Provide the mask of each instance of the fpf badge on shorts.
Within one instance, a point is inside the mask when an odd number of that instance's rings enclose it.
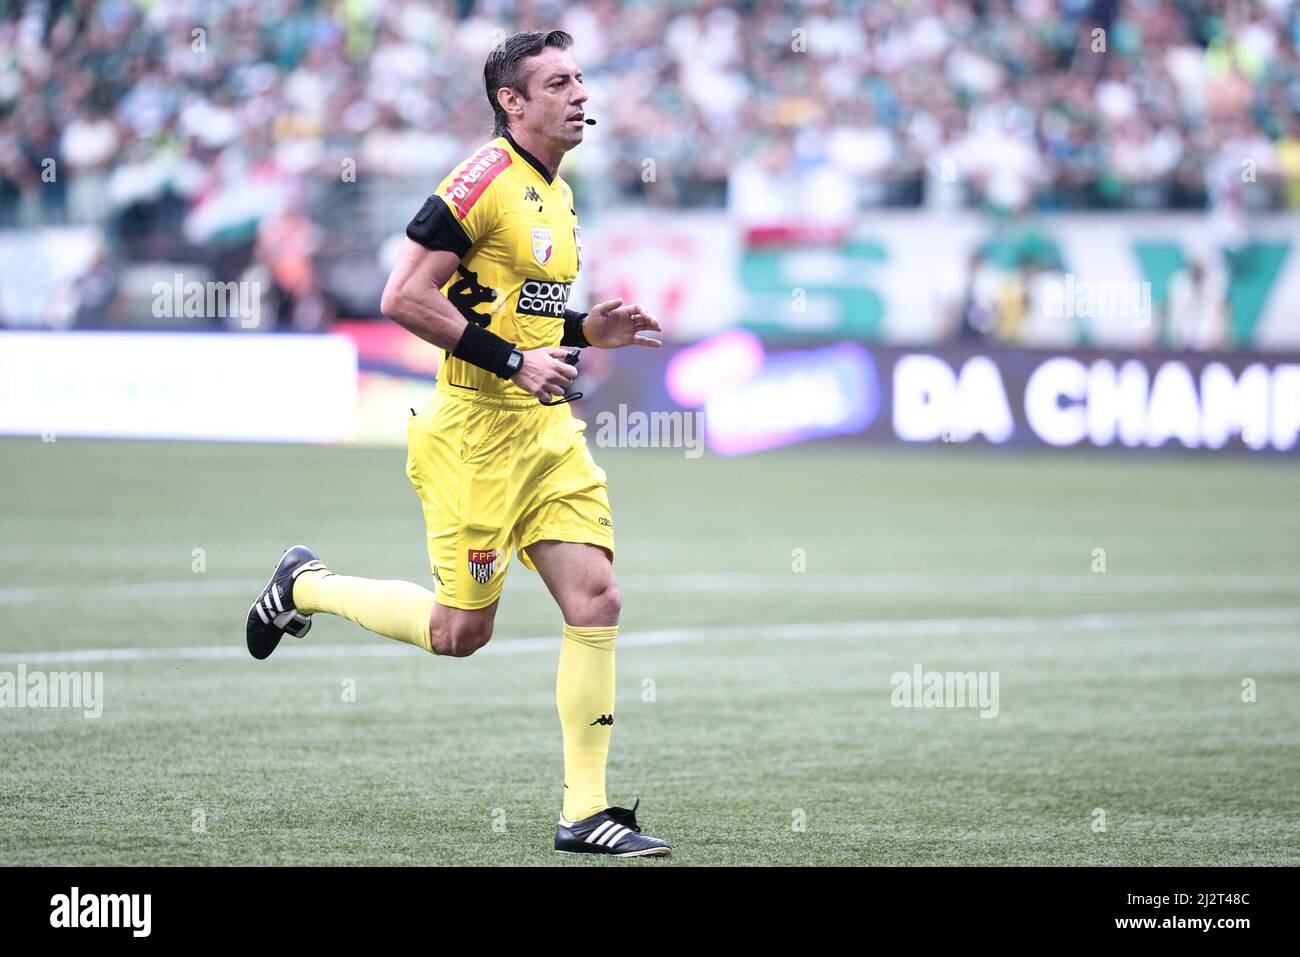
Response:
[[[468,553],[469,570],[474,580],[480,584],[486,584],[495,572],[497,565],[498,553],[497,549],[479,550],[469,548]]]

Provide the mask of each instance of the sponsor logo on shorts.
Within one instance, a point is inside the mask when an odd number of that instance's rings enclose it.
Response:
[[[563,317],[571,289],[571,283],[558,282],[536,279],[525,279],[520,291],[517,308],[517,312],[521,314],[551,317]]]
[[[480,584],[486,584],[491,578],[495,572],[498,560],[498,549],[483,550],[469,549],[468,554],[469,569],[474,580]]]
[[[598,523],[602,526],[607,527],[612,529],[614,526],[611,520],[608,517],[602,516],[598,518]]]

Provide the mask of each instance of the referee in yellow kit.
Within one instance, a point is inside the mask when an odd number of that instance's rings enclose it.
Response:
[[[247,617],[247,644],[255,659],[270,656],[284,634],[305,635],[316,612],[340,615],[382,635],[420,646],[436,655],[466,657],[489,641],[507,569],[514,555],[541,575],[564,616],[557,681],[557,701],[564,741],[565,791],[555,850],[625,856],[667,856],[668,843],[641,833],[633,809],[608,806],[604,772],[615,711],[614,651],[621,601],[612,568],[614,539],[604,471],[597,466],[566,400],[581,347],[658,346],[659,323],[638,304],[599,303],[587,315],[567,309],[568,295],[580,267],[581,239],[570,188],[556,173],[563,155],[584,139],[586,95],[567,32],[517,33],[490,53],[483,73],[497,135],[447,176],[414,217],[380,303],[384,315],[446,352],[434,396],[410,424],[407,472],[422,499],[435,592],[405,581],[382,581],[334,574],[305,546],[289,548]]]

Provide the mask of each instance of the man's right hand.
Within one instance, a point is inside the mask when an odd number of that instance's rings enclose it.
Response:
[[[522,352],[523,362],[521,369],[511,378],[514,383],[543,402],[548,403],[554,398],[562,397],[578,373],[575,367],[566,363],[569,350],[557,348],[540,348]]]

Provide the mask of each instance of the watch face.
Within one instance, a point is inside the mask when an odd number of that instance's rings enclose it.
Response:
[[[518,370],[522,366],[523,357],[521,353],[516,350],[511,353],[507,363],[509,370],[513,372]]]

